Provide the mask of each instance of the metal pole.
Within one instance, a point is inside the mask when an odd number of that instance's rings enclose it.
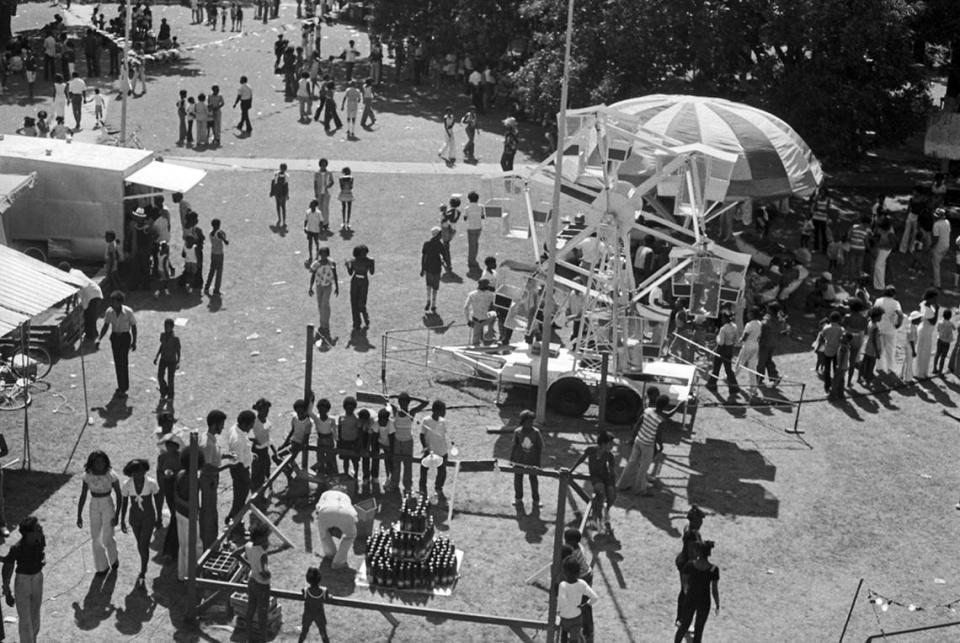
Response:
[[[388,390],[386,376],[386,365],[388,345],[388,335],[389,331],[385,332],[381,338],[381,367],[380,371],[381,383],[381,389],[384,396],[388,396]]]
[[[30,393],[30,377],[21,378],[24,388],[24,432],[23,455],[21,467],[23,469],[32,470],[29,430],[29,414],[28,409],[31,400]],[[21,326],[21,342],[22,366],[24,370],[29,369],[29,337],[30,331],[29,326],[29,322]]]
[[[575,0],[568,0],[563,74],[561,90],[560,110],[558,116],[558,131],[555,164],[555,175],[552,210],[546,241],[548,245],[548,255],[546,279],[544,294],[545,301],[543,311],[542,334],[537,392],[536,416],[538,422],[544,423],[546,418],[546,401],[548,377],[549,350],[555,306],[553,299],[556,268],[556,242],[560,213],[560,197],[563,156],[566,133],[566,119],[569,84],[569,70],[571,53],[574,4]]]
[[[311,402],[313,360],[314,332],[314,325],[307,325],[306,332],[305,365],[304,388],[304,398],[309,406]],[[309,460],[309,443],[310,437],[308,434],[302,453],[302,460],[301,465],[304,472],[308,472]]]
[[[609,353],[605,352],[601,354],[601,376],[599,390],[599,409],[598,428],[603,429],[605,424],[606,416],[607,398],[606,400],[609,366]]]
[[[197,550],[199,501],[198,500],[198,478],[199,452],[198,431],[191,431],[189,443],[188,486],[189,499],[188,506],[188,543],[187,616],[187,620],[190,624],[195,622],[197,610],[197,559],[195,554]]]
[[[121,88],[122,94],[121,101],[121,116],[120,137],[121,145],[126,146],[127,118],[127,112],[128,94],[130,89],[128,60],[130,41],[130,35],[132,20],[132,12],[129,2],[124,5],[124,37],[123,52],[121,62]]]
[[[801,383],[800,398],[797,403],[797,407],[793,429],[785,432],[792,434],[799,435],[805,432],[799,429],[799,418],[800,412],[803,402],[806,383]]]
[[[560,469],[558,477],[558,488],[556,518],[554,526],[555,531],[551,570],[551,579],[549,593],[546,643],[554,643],[558,640],[556,624],[557,610],[557,595],[556,591],[561,575],[561,549],[563,545],[563,532],[565,528],[565,513],[570,473],[569,469]]]
[[[838,643],[842,643],[850,621],[851,617],[859,596],[860,591],[864,581],[862,577],[858,584],[855,594],[851,603],[850,608],[839,639]]]

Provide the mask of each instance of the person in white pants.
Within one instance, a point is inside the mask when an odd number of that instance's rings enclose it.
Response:
[[[325,558],[332,557],[331,566],[335,568],[346,566],[346,561],[356,537],[358,516],[349,495],[340,490],[332,489],[322,494],[315,508],[316,517],[322,550]],[[342,533],[338,547],[330,531],[334,528],[338,529]]]
[[[118,476],[112,470],[109,458],[103,451],[94,451],[88,457],[85,467],[81,493],[78,503],[77,520],[77,527],[83,529],[83,511],[88,493],[91,497],[89,515],[92,550],[96,574],[101,576],[118,569],[118,558],[114,530],[119,521],[119,514],[121,503],[121,493]]]
[[[897,332],[903,321],[903,314],[900,302],[895,298],[896,290],[893,286],[887,286],[884,290],[884,295],[878,298],[874,305],[883,311],[883,316],[880,321],[878,330],[880,334],[880,355],[877,361],[877,371],[895,373],[895,354],[897,342]]]
[[[45,563],[45,540],[42,528],[35,516],[29,516],[20,523],[19,529],[21,536],[20,541],[11,547],[4,559],[2,573],[4,598],[8,604],[16,604],[18,619],[18,627],[21,643],[36,643],[41,625],[41,606],[43,598],[43,567]],[[10,580],[16,570],[13,592],[11,592]],[[0,626],[0,636],[4,632]]]

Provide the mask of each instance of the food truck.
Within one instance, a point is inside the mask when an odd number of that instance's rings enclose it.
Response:
[[[13,248],[42,253],[44,258],[102,259],[104,252],[104,233],[112,229],[123,240],[126,219],[137,207],[146,204],[145,199],[169,192],[187,192],[205,177],[205,171],[166,162],[152,151],[46,138],[4,135],[0,139],[0,174],[35,175],[34,189],[24,192],[3,214],[0,238]]]

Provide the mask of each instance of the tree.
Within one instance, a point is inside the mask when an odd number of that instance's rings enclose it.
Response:
[[[771,111],[790,123],[820,155],[847,157],[860,153],[872,139],[895,140],[915,130],[928,106],[924,69],[914,63],[914,31],[925,6],[908,0],[608,0],[598,3],[579,0],[576,11],[570,82],[571,105],[576,107],[659,92],[696,93],[746,102]],[[523,0],[521,15],[533,28],[534,52],[514,74],[519,102],[532,114],[556,113],[559,98],[566,0]]]

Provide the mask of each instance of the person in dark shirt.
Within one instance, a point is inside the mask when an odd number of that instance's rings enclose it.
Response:
[[[441,229],[438,225],[431,228],[431,238],[422,245],[420,276],[424,277],[426,282],[426,293],[427,299],[424,310],[436,313],[436,300],[439,287],[441,274],[445,266],[448,270],[452,270],[451,264],[441,237]]]
[[[698,554],[698,548],[702,541],[700,530],[705,514],[698,506],[692,505],[686,515],[689,524],[684,529],[682,537],[682,549],[675,559],[676,566],[680,574],[681,588],[678,597],[676,617],[676,625],[680,623],[682,618],[685,595],[683,584],[683,571],[686,564],[696,558]]]
[[[590,477],[590,482],[595,494],[591,507],[591,513],[595,522],[599,525],[601,514],[606,530],[610,531],[610,524],[609,511],[616,498],[616,482],[615,460],[612,453],[613,439],[611,435],[602,429],[598,434],[596,445],[587,448],[585,453]]]
[[[45,539],[42,528],[36,516],[28,516],[19,524],[20,541],[13,545],[4,559],[2,569],[3,593],[7,606],[16,604],[17,610],[20,641],[35,643],[40,630],[40,609],[42,601],[43,575],[42,569],[45,563]],[[10,581],[15,570],[16,574],[14,582],[14,592],[11,594]],[[2,628],[0,624],[0,640],[4,639]]]
[[[681,643],[686,637],[690,623],[694,621],[693,643],[700,643],[711,605],[711,593],[718,613],[720,609],[718,585],[719,579],[719,568],[710,562],[709,557],[715,544],[711,541],[706,541],[697,546],[698,554],[696,559],[686,563],[682,570],[684,598],[683,612],[675,636],[675,643]]]
[[[541,432],[533,425],[536,415],[534,411],[528,409],[521,412],[520,417],[520,426],[514,430],[510,460],[513,464],[540,468],[544,442]],[[533,473],[528,473],[530,487],[532,499],[532,508],[537,511],[542,505],[539,494],[538,477]],[[514,471],[515,504],[522,509],[523,503],[523,471]]]

